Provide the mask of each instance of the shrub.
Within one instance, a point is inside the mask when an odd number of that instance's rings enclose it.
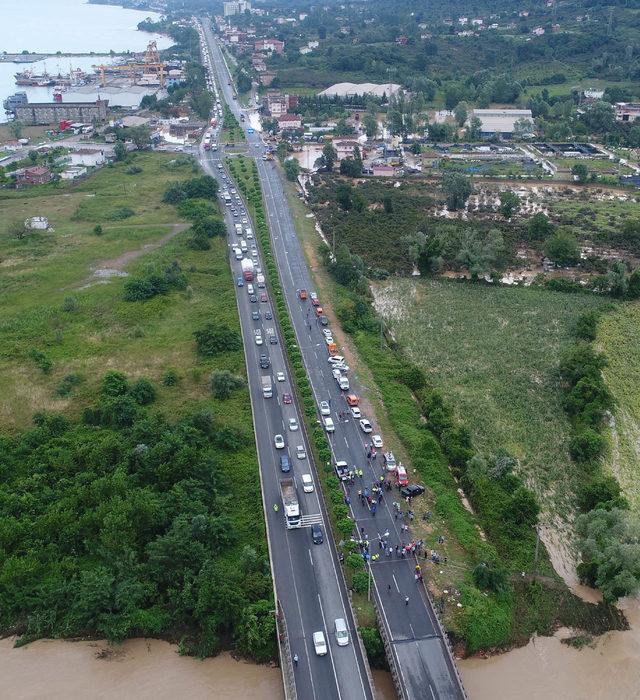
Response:
[[[244,386],[245,382],[243,378],[233,374],[228,370],[217,370],[211,373],[209,383],[211,392],[216,399],[225,399],[229,397],[233,391],[238,389]]]
[[[352,587],[355,593],[361,594],[368,591],[369,583],[369,574],[364,571],[356,571],[352,577]]]
[[[349,554],[345,559],[346,566],[355,571],[360,571],[364,569],[364,562],[362,557],[358,554],[354,553],[355,554]]]
[[[60,397],[65,397],[69,395],[72,391],[74,387],[81,383],[84,379],[79,374],[72,373],[65,376],[63,380],[57,388],[56,391],[56,395]]]
[[[505,593],[509,588],[507,574],[505,570],[490,563],[482,562],[475,566],[472,572],[473,581],[478,588],[488,590],[497,593]]]
[[[206,235],[196,232],[187,240],[186,246],[193,250],[208,250],[212,247]]]
[[[28,354],[30,358],[43,373],[44,374],[49,374],[53,366],[52,360],[46,356],[43,352],[35,348],[31,348]]]
[[[146,378],[143,377],[135,381],[128,392],[139,405],[146,405],[152,403],[156,398],[156,391],[154,385]]]
[[[99,224],[97,224],[94,226],[93,233],[98,236],[102,235],[103,231],[103,229],[101,225]]]
[[[209,324],[203,328],[194,332],[197,353],[204,357],[212,357],[222,352],[241,350],[242,344],[240,334],[236,331],[223,324]]]
[[[367,627],[359,627],[359,631],[370,663],[373,668],[380,669],[387,669],[387,664],[383,641],[377,628]]]
[[[578,504],[582,512],[586,513],[592,510],[599,509],[609,510],[614,507],[621,508],[627,508],[627,502],[622,495],[619,483],[613,476],[607,475],[602,475],[588,483],[583,485],[578,494]]]
[[[129,383],[126,375],[117,371],[109,371],[104,376],[102,381],[101,392],[103,396],[111,397],[124,396],[129,390]]]
[[[603,436],[591,428],[586,428],[574,434],[571,439],[569,444],[569,448],[571,456],[575,461],[581,463],[590,462],[597,459],[603,455],[606,449],[607,442],[604,436]]]
[[[65,296],[63,303],[63,311],[69,313],[75,311],[77,308],[77,301],[75,297],[71,296]]]
[[[135,215],[135,211],[129,207],[123,206],[115,208],[107,217],[110,220],[123,220],[131,217]]]
[[[165,372],[163,376],[162,381],[163,385],[168,387],[175,386],[181,380],[177,372],[174,368],[168,368]]]

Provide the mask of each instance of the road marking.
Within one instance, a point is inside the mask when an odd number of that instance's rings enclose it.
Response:
[[[348,450],[349,449],[350,449],[348,441],[346,437],[345,436],[344,440]]]
[[[436,696],[435,695],[432,687],[430,683],[429,686],[429,687],[433,700],[436,700]]]
[[[396,590],[399,594],[400,590],[395,576],[395,574],[392,574],[392,576],[396,589]]]
[[[310,549],[308,550],[309,558],[312,568],[314,566],[311,550]]]

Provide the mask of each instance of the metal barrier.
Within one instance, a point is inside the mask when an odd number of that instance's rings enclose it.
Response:
[[[294,670],[286,622],[282,608],[278,600],[275,613],[278,641],[280,664],[283,680],[285,700],[297,700],[297,694]]]
[[[401,680],[401,675],[397,663],[389,630],[385,627],[384,617],[381,613],[380,606],[375,591],[372,598],[378,621],[378,625],[385,650],[392,678],[399,700],[408,700],[405,687]]]

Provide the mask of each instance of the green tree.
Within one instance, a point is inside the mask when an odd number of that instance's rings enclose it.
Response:
[[[23,123],[17,120],[13,120],[8,122],[9,131],[14,140],[18,140],[22,138],[23,130]]]
[[[454,112],[456,121],[459,127],[463,127],[468,117],[468,106],[466,102],[459,102],[455,108]]]
[[[120,162],[126,160],[128,153],[126,148],[123,142],[119,141],[114,145],[114,152],[115,160]]]
[[[377,133],[378,128],[377,121],[375,114],[368,113],[364,115],[362,122],[365,132],[365,133],[369,139],[374,139]]]
[[[517,194],[510,190],[500,193],[500,212],[505,219],[510,219],[518,210],[520,206],[520,199]]]
[[[478,588],[495,592],[500,594],[508,592],[509,585],[506,571],[491,563],[481,562],[475,566],[472,572],[473,581]]]
[[[300,171],[300,168],[298,160],[294,158],[290,158],[284,161],[284,168],[285,174],[288,180],[293,182],[296,181]]]
[[[147,405],[155,401],[157,395],[156,390],[152,382],[148,379],[144,377],[141,377],[133,383],[129,391],[129,393],[136,402],[141,405]]]
[[[338,186],[336,193],[336,200],[338,204],[342,209],[346,211],[350,210],[353,206],[352,193],[352,188],[348,185],[342,184]]]
[[[28,157],[32,164],[36,164],[38,160],[38,152],[34,150],[30,150],[28,153]]]
[[[240,71],[237,76],[236,80],[237,88],[239,93],[246,93],[250,91],[252,86],[252,82],[250,76],[244,71]]]
[[[540,212],[534,215],[529,221],[528,228],[529,239],[543,241],[554,231],[554,227],[550,222],[548,217],[544,213]]]
[[[245,383],[243,378],[233,374],[228,370],[216,370],[211,373],[209,381],[210,390],[213,396],[218,399],[226,399],[236,390],[243,387]]]
[[[327,142],[323,147],[322,152],[322,156],[325,169],[330,172],[333,171],[334,166],[337,158],[337,153],[331,142]]]
[[[575,179],[581,184],[587,182],[589,175],[589,171],[585,163],[576,163],[571,167],[571,172]]]
[[[556,232],[546,240],[544,247],[544,252],[547,257],[558,265],[563,266],[569,266],[578,262],[580,258],[580,250],[576,238],[568,231],[561,230]]]
[[[8,224],[7,229],[8,235],[18,240],[22,240],[26,235],[28,231],[25,225],[24,220],[14,220]]]
[[[586,428],[574,434],[569,443],[569,448],[571,456],[577,462],[583,463],[590,462],[599,458],[603,455],[606,449],[607,441],[603,436],[591,428]]]
[[[240,336],[238,332],[224,324],[208,324],[204,328],[197,330],[193,333],[196,343],[197,353],[204,357],[212,357],[220,353],[225,352],[239,350],[242,346]]]
[[[442,187],[446,197],[448,207],[451,211],[455,211],[464,207],[469,197],[473,191],[473,186],[470,178],[460,173],[448,172],[444,176],[442,182]]]
[[[476,116],[472,117],[466,130],[465,136],[468,141],[479,141],[481,137],[482,123],[480,119]]]
[[[129,389],[129,384],[127,376],[121,372],[115,371],[109,371],[104,376],[102,381],[101,392],[103,396],[112,397],[122,396],[128,393]]]

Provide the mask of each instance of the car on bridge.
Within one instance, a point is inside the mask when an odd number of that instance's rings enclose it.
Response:
[[[284,449],[285,445],[284,437],[280,434],[276,434],[274,437],[274,444],[276,449]]]

